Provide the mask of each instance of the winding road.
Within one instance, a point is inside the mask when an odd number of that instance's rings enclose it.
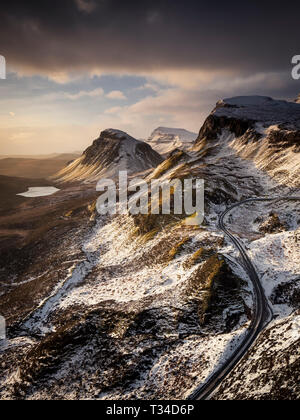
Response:
[[[253,285],[254,289],[255,301],[253,318],[247,335],[239,346],[231,356],[209,379],[206,383],[198,388],[189,398],[191,400],[207,400],[222,382],[239,363],[256,340],[259,335],[264,329],[273,319],[273,313],[264,292],[259,276],[248,255],[241,241],[234,236],[226,227],[224,221],[225,217],[234,209],[247,203],[254,202],[284,200],[291,201],[300,200],[300,197],[277,197],[275,198],[251,198],[240,202],[233,205],[224,211],[219,217],[218,226],[231,240],[240,253],[243,262],[243,266],[247,273]]]

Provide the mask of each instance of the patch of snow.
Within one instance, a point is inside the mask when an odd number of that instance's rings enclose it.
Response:
[[[276,234],[268,235],[249,244],[249,253],[257,268],[261,275],[261,280],[267,297],[270,299],[276,287],[299,278],[300,268],[300,249],[298,241],[300,237],[300,232],[297,233],[293,232],[283,232]],[[273,311],[275,315],[282,317],[290,315],[294,309],[287,304],[273,304]]]
[[[84,261],[80,261],[68,269],[68,275],[58,283],[52,292],[51,295],[41,302],[36,310],[32,313],[24,324],[24,328],[29,331],[37,331],[43,334],[53,331],[52,325],[48,321],[49,314],[56,310],[65,297],[74,287],[83,282],[85,278],[92,270],[99,260],[99,250],[91,247],[90,239],[93,242],[94,232],[93,230],[89,239],[82,245],[82,249],[85,254],[86,258]],[[103,219],[99,219],[97,224],[96,229],[103,223]]]

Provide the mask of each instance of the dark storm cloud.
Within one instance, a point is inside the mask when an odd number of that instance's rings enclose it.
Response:
[[[12,1],[2,2],[0,14],[1,19],[0,54],[5,55],[9,63],[21,69],[45,72],[52,71],[73,71],[92,68],[98,68],[103,70],[156,71],[171,69],[226,69],[238,72],[278,71],[289,69],[292,55],[300,54],[299,29],[300,2],[258,1],[236,1],[150,0],[70,0]]]

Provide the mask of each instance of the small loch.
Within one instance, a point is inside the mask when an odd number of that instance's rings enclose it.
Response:
[[[52,195],[58,191],[60,191],[60,190],[56,188],[51,186],[52,187],[47,186],[49,187],[29,187],[27,192],[16,194],[19,196],[21,196],[31,198],[48,196]]]

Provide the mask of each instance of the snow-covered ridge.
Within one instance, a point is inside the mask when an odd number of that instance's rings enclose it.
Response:
[[[300,156],[300,103],[277,100],[263,96],[240,96],[219,101],[213,111],[206,120],[195,143],[195,149],[202,153],[213,147],[219,149],[221,139],[230,138],[230,147],[235,151],[237,155],[254,163],[256,167],[266,172],[279,183],[299,188]],[[232,136],[226,136],[228,132]]]
[[[216,116],[223,116],[253,121],[262,123],[266,126],[283,124],[295,129],[300,129],[300,104],[298,103],[281,100],[275,100],[269,97],[261,96],[241,96],[239,97],[227,98],[217,103],[217,107],[213,114]]]
[[[185,150],[189,148],[197,138],[197,134],[184,129],[179,128],[159,127],[154,130],[150,136],[147,141],[151,146],[155,150],[160,154],[165,155],[177,148]]]
[[[107,137],[111,138],[112,137],[117,138],[121,140],[129,140],[136,143],[140,143],[142,142],[134,138],[127,133],[123,131],[117,129],[109,128],[110,129],[106,129],[100,133],[100,138],[103,137]]]

